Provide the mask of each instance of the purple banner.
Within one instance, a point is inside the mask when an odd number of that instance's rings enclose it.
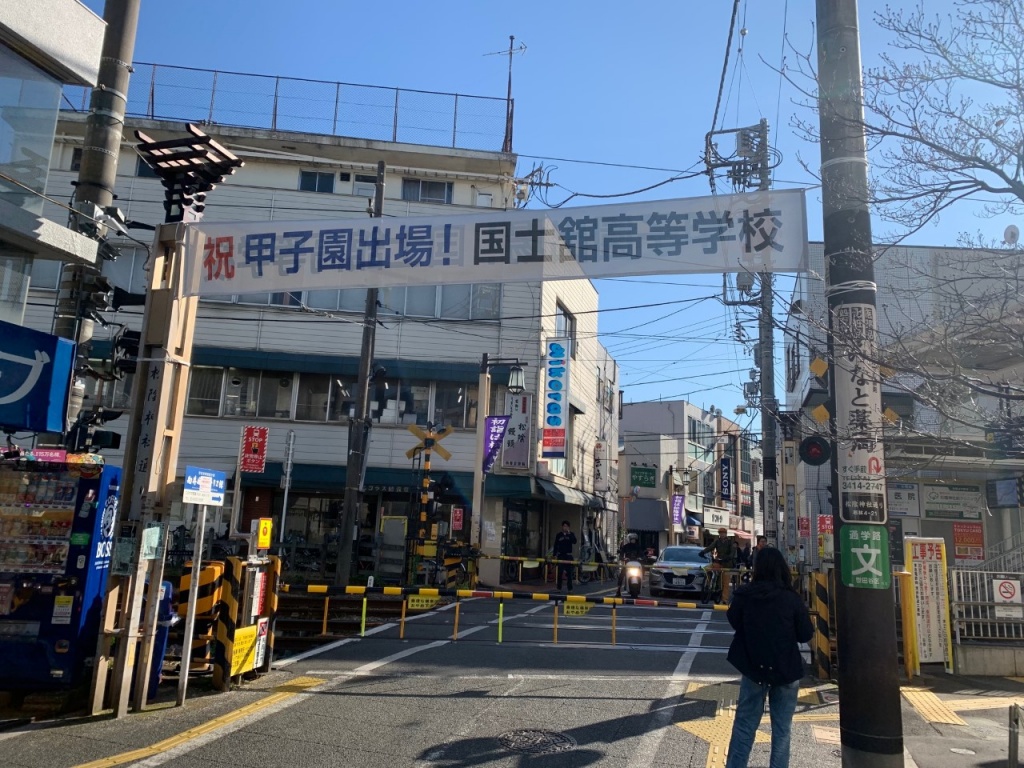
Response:
[[[483,462],[483,470],[485,474],[491,471],[493,466],[510,420],[510,416],[503,415],[501,416],[488,416],[485,420],[485,450]]]
[[[672,524],[675,526],[682,526],[684,521],[685,511],[685,495],[674,494],[671,498],[671,512]]]

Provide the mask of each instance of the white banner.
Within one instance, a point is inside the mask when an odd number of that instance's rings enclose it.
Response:
[[[521,469],[529,469],[532,416],[532,395],[526,393],[518,395],[506,393],[505,404],[505,413],[509,415],[509,420],[502,446],[501,463],[502,468]]]
[[[610,490],[609,479],[610,470],[608,452],[608,444],[602,440],[595,443],[594,458],[594,492],[605,492]]]
[[[945,663],[948,672],[952,672],[952,653],[951,630],[949,619],[949,599],[947,583],[947,566],[944,540],[940,538],[926,538],[904,537],[905,565],[912,574],[913,598],[919,663]]]
[[[549,210],[519,209],[426,217],[374,219],[362,218],[285,222],[188,223],[184,293],[202,296],[344,288],[515,282],[638,275],[737,272],[794,272],[804,270],[808,251],[805,196],[802,190],[774,190],[747,194],[628,203]]]

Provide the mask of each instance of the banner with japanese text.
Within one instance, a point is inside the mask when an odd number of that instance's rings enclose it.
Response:
[[[796,272],[805,269],[808,250],[806,204],[803,190],[771,190],[751,193],[546,210],[520,209],[425,217],[371,219],[354,217],[332,220],[214,223],[205,221],[187,224],[185,294],[205,296],[344,288],[537,281],[641,275],[735,272]]]
[[[502,443],[509,421],[509,416],[505,415],[485,417],[484,444],[484,456],[482,469],[485,474],[491,471]]]
[[[501,454],[501,467],[508,469],[529,469],[531,431],[533,415],[532,408],[532,395],[526,393],[518,395],[507,393],[505,400],[505,413],[509,415],[509,421],[504,436]]]

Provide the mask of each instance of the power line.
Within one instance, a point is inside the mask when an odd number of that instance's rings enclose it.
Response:
[[[735,25],[737,19],[740,0],[734,0],[729,29],[724,59],[712,125],[712,131],[716,130],[718,125],[718,118],[721,105],[726,76],[728,69],[729,58]]]

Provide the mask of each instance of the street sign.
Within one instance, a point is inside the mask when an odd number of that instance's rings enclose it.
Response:
[[[1013,618],[1017,619],[1024,618],[1024,606],[1022,606],[1021,585],[1019,580],[1000,577],[993,579],[993,590],[996,618]]]
[[[843,585],[852,588],[885,589],[890,588],[891,574],[888,529],[884,526],[868,524],[846,524],[841,527],[839,532],[842,569],[841,576]]]
[[[226,472],[188,466],[186,467],[183,497],[183,503],[215,506],[223,506],[226,488]]]
[[[452,507],[452,531],[461,531],[463,527],[464,517],[464,508],[460,507]]]
[[[251,473],[263,473],[265,469],[269,431],[267,427],[251,425],[245,425],[242,429],[242,436],[238,464],[240,471]]]
[[[428,431],[417,425],[408,425],[407,430],[420,439],[420,442],[412,448],[406,451],[407,458],[412,459],[416,453],[429,447],[435,453],[446,461],[451,459],[451,453],[447,450],[437,444],[454,431],[450,425],[435,433],[432,428]]]
[[[272,538],[272,530],[273,522],[271,518],[260,518],[258,522],[257,533],[257,550],[267,549],[271,546]]]

